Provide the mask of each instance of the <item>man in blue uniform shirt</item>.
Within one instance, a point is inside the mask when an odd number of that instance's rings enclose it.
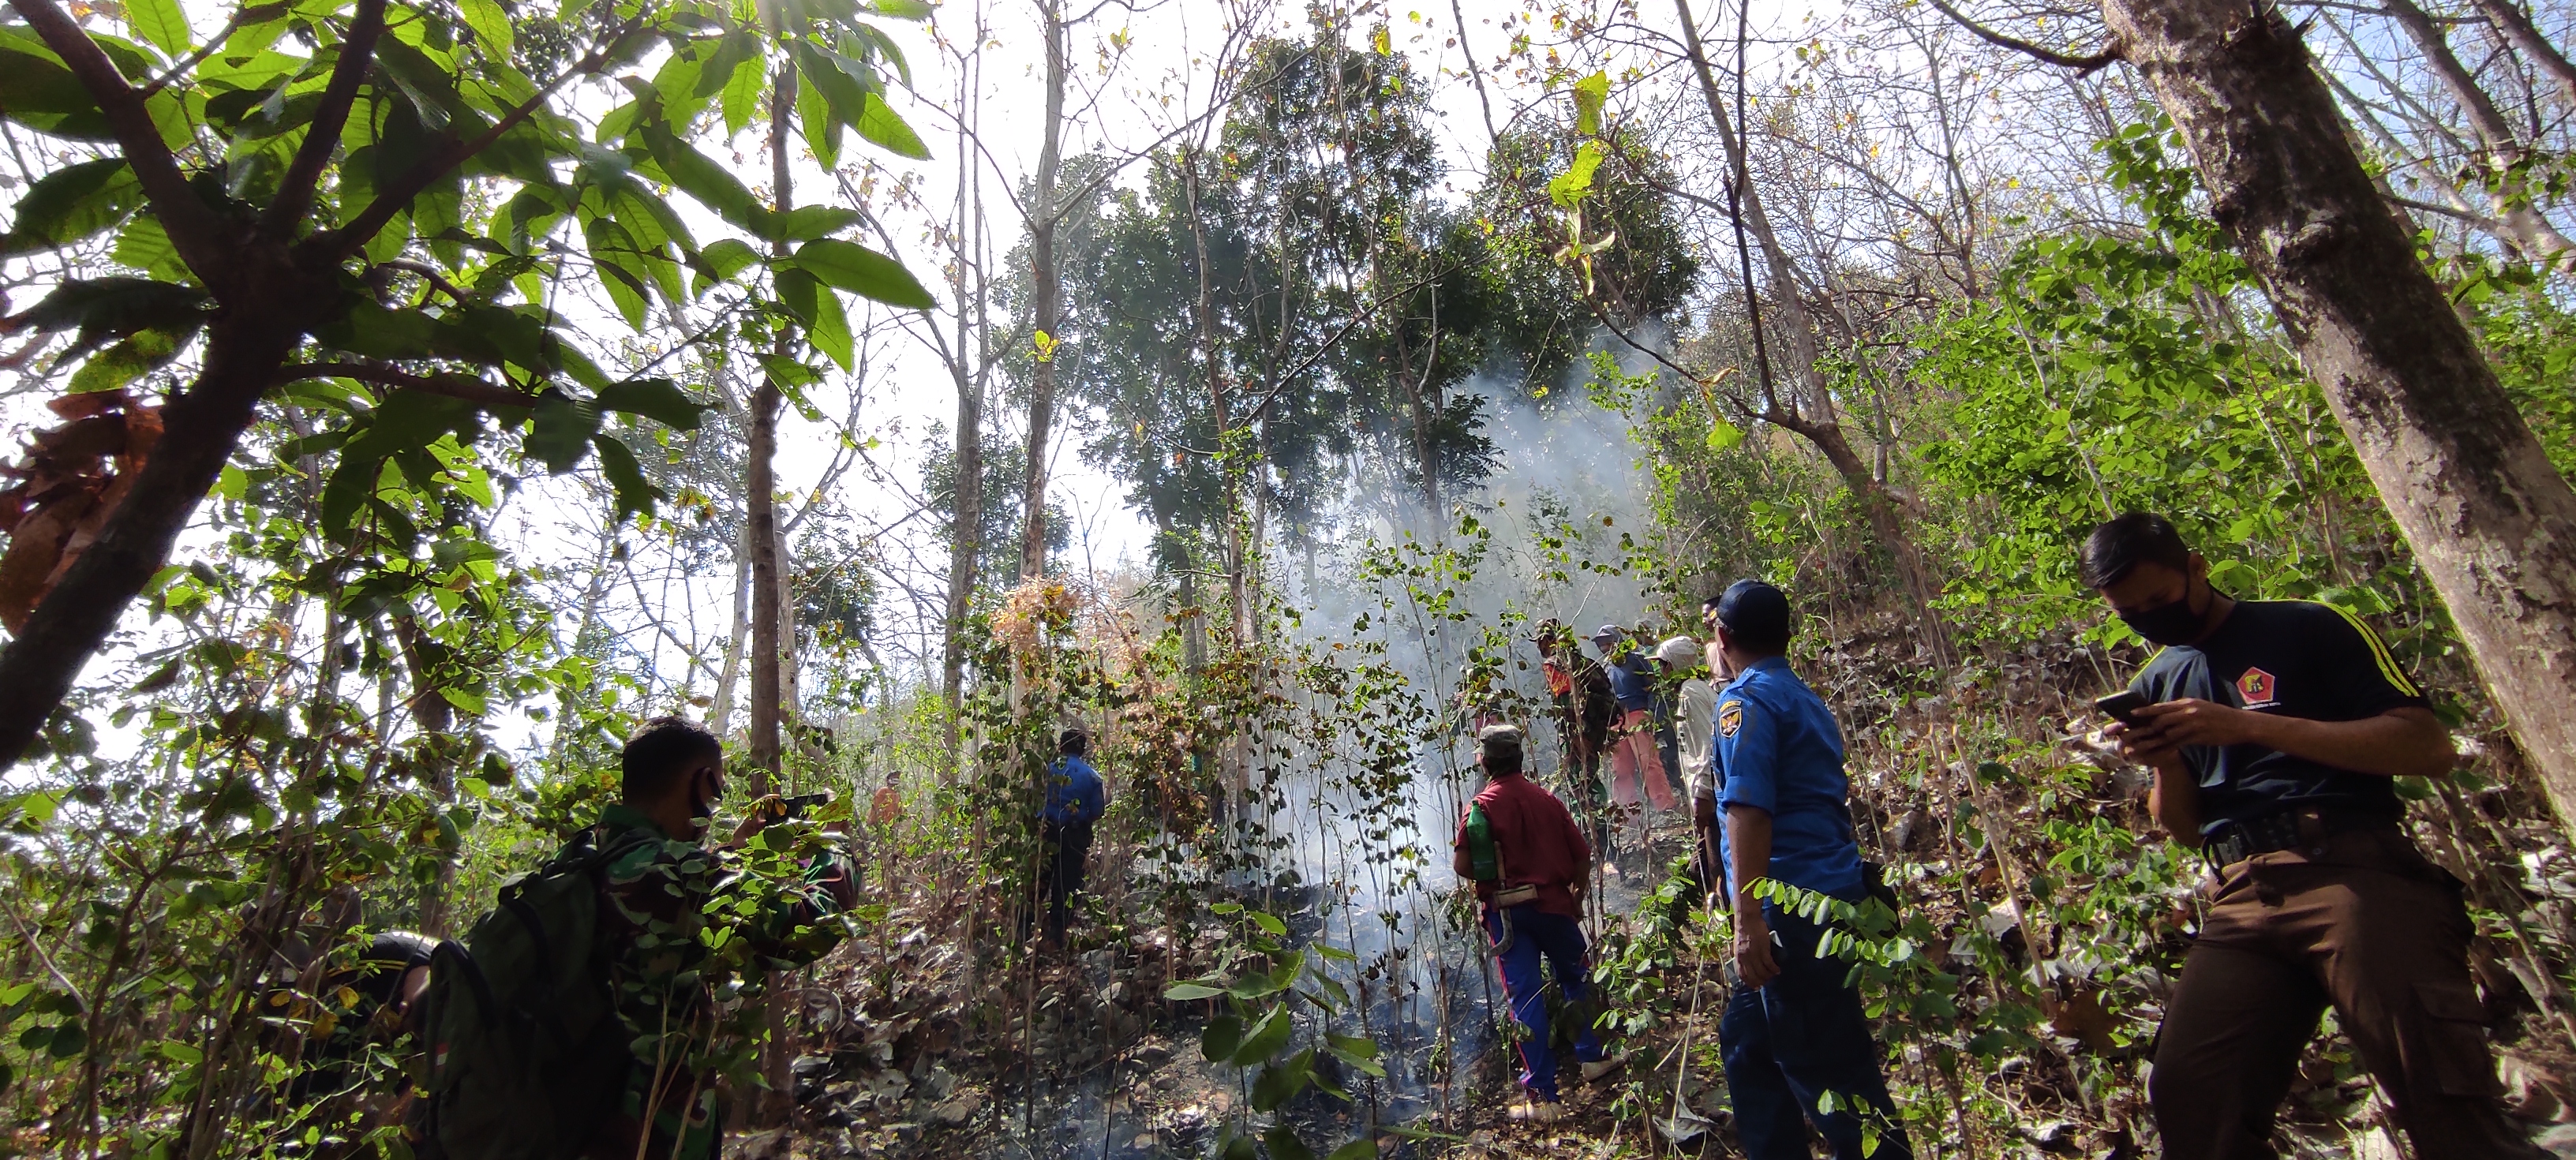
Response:
[[[1087,762],[1087,733],[1073,727],[1060,734],[1060,757],[1053,765],[1046,780],[1046,799],[1040,815],[1042,854],[1040,877],[1047,922],[1045,939],[1048,946],[1060,946],[1064,940],[1072,896],[1082,888],[1094,824],[1105,811],[1105,788],[1099,773]]]
[[[1721,853],[1735,924],[1734,965],[1738,983],[1721,1018],[1720,1041],[1740,1139],[1750,1160],[1806,1160],[1812,1124],[1839,1160],[1861,1160],[1866,1148],[1863,1123],[1848,1107],[1866,1106],[1877,1137],[1871,1160],[1909,1160],[1912,1154],[1899,1129],[1850,964],[1816,954],[1824,927],[1755,898],[1750,887],[1764,877],[1858,904],[1866,897],[1864,873],[1848,808],[1842,736],[1826,705],[1790,668],[1784,655],[1792,631],[1786,596],[1765,582],[1741,579],[1711,603],[1717,636],[1732,682],[1717,696],[1713,804],[1722,814]],[[1835,1093],[1843,1109],[1820,1115],[1819,1099]]]

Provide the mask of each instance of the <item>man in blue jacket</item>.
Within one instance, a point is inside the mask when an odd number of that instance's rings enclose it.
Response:
[[[1052,948],[1063,945],[1073,895],[1081,890],[1095,822],[1105,813],[1106,797],[1102,778],[1087,760],[1088,736],[1081,728],[1064,729],[1059,741],[1060,756],[1048,772],[1045,803],[1040,812],[1041,847],[1040,884],[1047,917],[1045,945]]]
[[[1764,582],[1741,579],[1712,602],[1716,634],[1733,681],[1717,696],[1713,802],[1723,818],[1720,840],[1735,928],[1733,958],[1737,983],[1720,1023],[1721,1048],[1740,1138],[1750,1160],[1806,1160],[1812,1123],[1839,1160],[1909,1160],[1912,1154],[1895,1122],[1875,1043],[1848,963],[1817,954],[1823,927],[1753,895],[1752,884],[1765,878],[1857,903],[1868,895],[1849,809],[1842,738],[1827,706],[1790,668],[1785,657],[1792,619],[1784,593]],[[1874,1122],[1875,1148],[1868,1147],[1855,1104]],[[1829,1115],[1819,1112],[1819,1099],[1830,1091],[1842,1105]]]

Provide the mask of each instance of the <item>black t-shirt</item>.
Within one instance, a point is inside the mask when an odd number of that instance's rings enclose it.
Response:
[[[2355,616],[2327,604],[2304,601],[2239,601],[2214,633],[2198,645],[2169,647],[2155,656],[2130,686],[2151,702],[2196,698],[2262,713],[2329,722],[2363,720],[2402,706],[2426,707],[2426,699],[2375,634]],[[2184,747],[2181,757],[2200,785],[2204,835],[2226,821],[2246,821],[2303,806],[2337,807],[2395,821],[2404,810],[2390,777],[2349,772],[2257,745]]]

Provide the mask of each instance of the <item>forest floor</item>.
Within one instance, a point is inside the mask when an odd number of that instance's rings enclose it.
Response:
[[[1962,1008],[1993,1013],[2020,995],[2039,1010],[2013,1048],[1882,1028],[1897,1061],[1890,1082],[1931,1107],[1909,1127],[1920,1156],[2127,1158],[2155,1150],[2142,1082],[2162,999],[2191,925],[2190,871],[2155,885],[2141,919],[2120,917],[2104,900],[2121,866],[2090,873],[2052,859],[2073,821],[2154,841],[2143,814],[2142,779],[2105,758],[2067,704],[2102,683],[2100,659],[2063,640],[1984,659],[1979,676],[1927,695],[1890,696],[1914,661],[1889,636],[1858,633],[1828,651],[1814,682],[1846,719],[1876,723],[1852,733],[1853,797],[1865,848],[1890,864],[1909,916],[1927,921]],[[1200,1058],[1201,1005],[1165,1001],[1168,985],[1213,970],[1206,951],[1168,929],[1135,922],[1078,932],[1070,955],[1032,959],[1013,954],[1018,940],[974,923],[1005,908],[940,889],[930,868],[895,868],[886,919],[816,969],[803,999],[808,1054],[796,1060],[799,1113],[794,1128],[738,1134],[730,1154],[755,1160],[813,1157],[1149,1158],[1206,1156],[1245,1106],[1246,1076]],[[1463,1039],[1455,1065],[1426,1068],[1410,1099],[1354,1108],[1311,1095],[1287,1111],[1329,1149],[1361,1130],[1377,1131],[1380,1155],[1468,1160],[1664,1155],[1737,1156],[1715,1044],[1728,987],[1694,916],[1677,940],[1681,952],[1649,979],[1655,1015],[1624,1043],[1630,1064],[1597,1084],[1568,1088],[1569,1118],[1543,1127],[1510,1123],[1508,1050],[1490,1033]],[[2576,865],[2534,797],[2502,777],[2414,808],[2418,842],[2468,884],[2482,926],[2473,964],[2494,1024],[2508,1106],[2554,1154],[2576,1160],[2576,1062],[2563,959]],[[2339,1034],[2313,1044],[2283,1112],[2276,1143],[2287,1157],[2409,1160],[2388,1129],[2383,1103]],[[1602,934],[1639,930],[1647,878],[1688,846],[1684,815],[1659,817],[1650,858],[1631,855],[1601,881]],[[1960,745],[1965,721],[2005,739],[2012,767],[2046,774],[1991,779]],[[2070,976],[2068,965],[2121,944],[2149,965]],[[1985,846],[1965,819],[1999,817],[2005,841]],[[1927,1060],[1944,1049],[1961,1063],[1946,1079]],[[2080,932],[2085,922],[2138,929]]]

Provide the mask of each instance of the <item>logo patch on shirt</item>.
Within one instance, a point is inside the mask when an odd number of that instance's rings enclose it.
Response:
[[[2245,708],[2251,709],[2269,707],[2276,704],[2276,678],[2262,668],[2248,668],[2237,680],[2236,684]]]
[[[1742,700],[1730,699],[1719,706],[1716,718],[1719,732],[1722,737],[1731,738],[1739,731],[1743,720],[1744,706]]]

